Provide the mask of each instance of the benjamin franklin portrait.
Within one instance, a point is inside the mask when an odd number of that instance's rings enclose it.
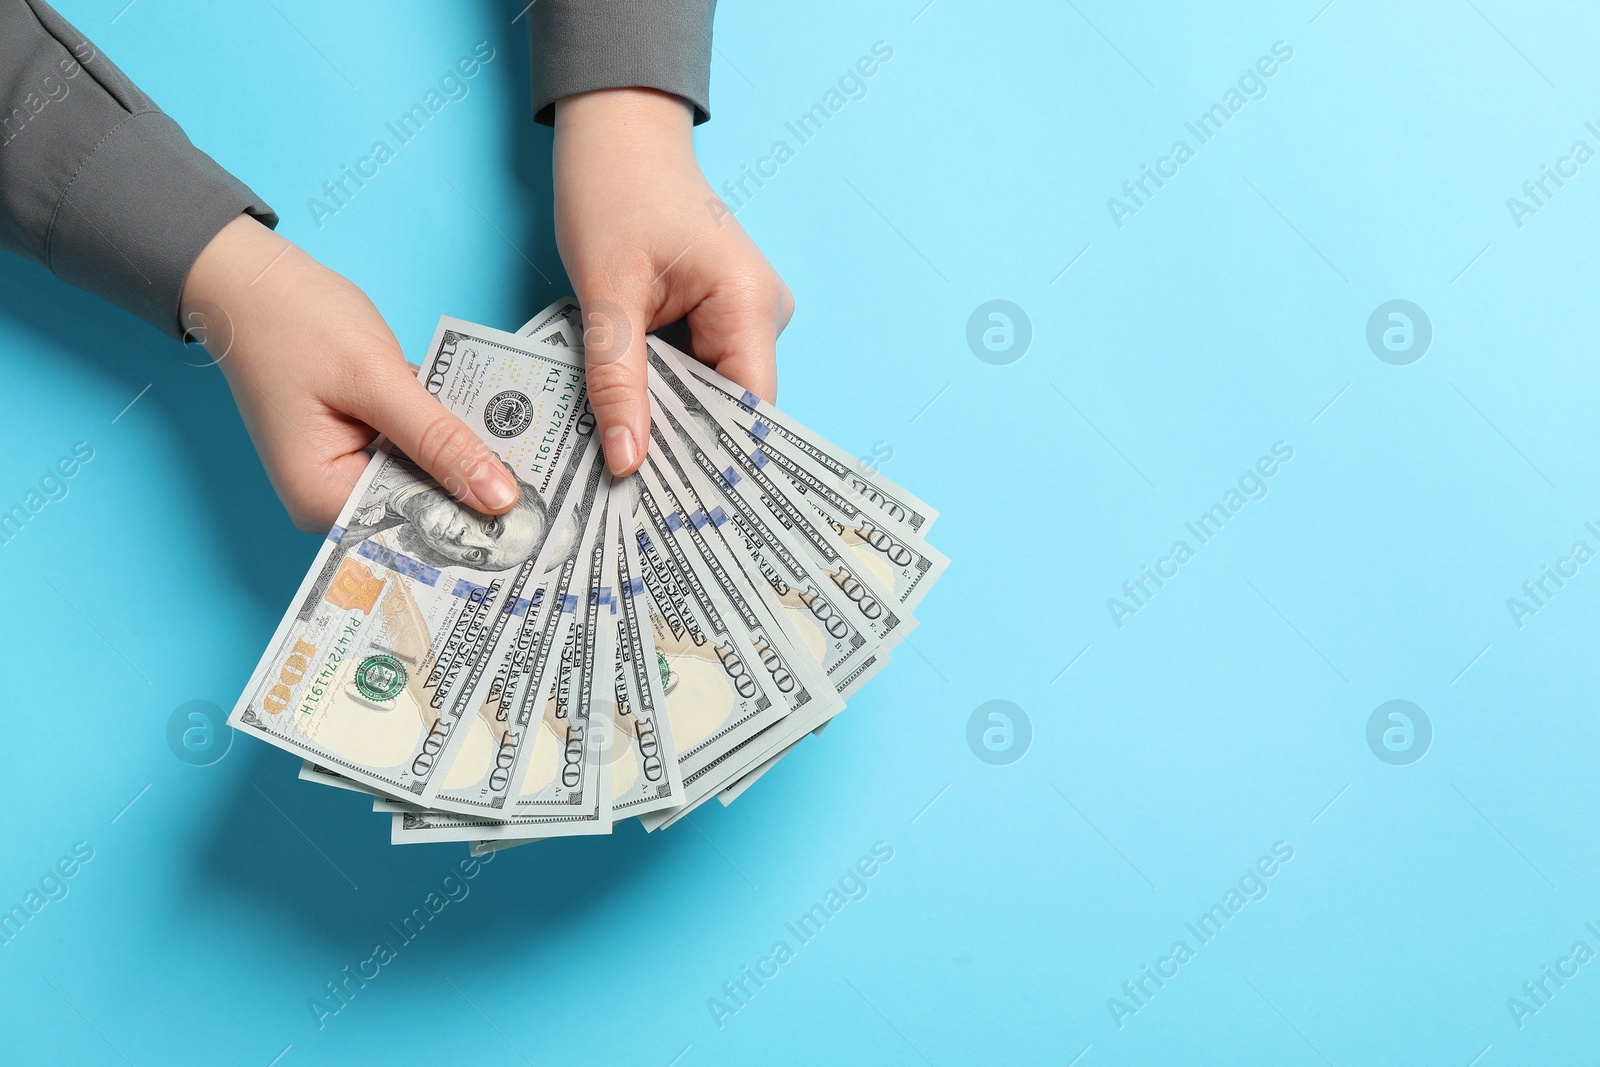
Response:
[[[367,536],[391,528],[401,551],[434,568],[461,566],[486,571],[503,571],[531,560],[542,546],[549,523],[546,509],[533,487],[519,479],[519,501],[509,512],[498,516],[483,515],[455,500],[446,490],[430,481],[416,481],[396,487],[384,500],[357,513]]]
[[[319,599],[345,555],[358,550],[363,542],[386,534],[376,542],[436,569],[457,567],[486,572],[507,571],[534,560],[550,535],[557,539],[549,558],[557,563],[570,554],[580,535],[575,516],[553,532],[547,507],[533,486],[518,478],[519,500],[509,512],[498,516],[484,515],[462,504],[406,458],[394,453],[367,489],[305,604],[308,610]]]
[[[543,546],[552,522],[545,504],[533,486],[518,478],[519,496],[515,507],[501,516],[484,515],[462,504],[408,460],[396,454],[368,488],[339,544],[350,551],[362,540],[390,530],[390,545],[434,568],[463,567],[485,572],[506,571],[532,560]],[[562,542],[577,535],[577,530],[556,531]],[[557,544],[557,559],[562,558],[562,544]]]

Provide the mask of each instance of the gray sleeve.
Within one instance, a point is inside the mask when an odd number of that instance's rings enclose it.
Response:
[[[42,263],[63,280],[115,303],[175,337],[182,335],[177,313],[183,284],[197,256],[222,227],[243,211],[274,227],[278,217],[253,192],[190,143],[183,131],[82,35],[42,0],[0,0],[0,246]]]
[[[693,105],[696,124],[709,119],[709,73],[715,0],[536,0],[527,8],[532,54],[532,104],[535,121],[553,125],[556,99],[598,89],[636,87],[652,88],[678,95]]]

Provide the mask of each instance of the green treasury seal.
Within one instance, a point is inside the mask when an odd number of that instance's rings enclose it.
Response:
[[[375,654],[362,661],[356,671],[354,678],[357,688],[362,695],[374,701],[387,701],[392,699],[404,689],[407,679],[407,669],[398,659],[386,654]]]

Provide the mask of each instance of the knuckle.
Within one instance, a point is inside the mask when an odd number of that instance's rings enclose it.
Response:
[[[588,377],[588,392],[591,405],[598,411],[610,411],[632,404],[643,392],[642,387],[627,370],[614,365],[591,368]]]
[[[464,424],[448,413],[440,412],[429,419],[418,437],[418,455],[414,458],[421,464],[453,494],[481,461],[487,448]]]
[[[734,301],[741,309],[752,312],[769,312],[775,315],[781,312],[789,297],[787,288],[779,277],[769,269],[752,269],[741,273],[733,281]]]

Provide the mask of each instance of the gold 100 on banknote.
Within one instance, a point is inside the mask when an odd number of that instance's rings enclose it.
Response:
[[[650,831],[664,827],[714,797],[729,804],[807,736],[820,732],[917,624],[913,612],[949,562],[926,539],[937,512],[786,414],[654,337],[647,340],[653,419],[651,447],[639,472],[619,481],[605,470],[586,393],[578,309],[569,299],[552,305],[514,334],[444,317],[418,373],[426,388],[481,436],[516,476],[521,496],[508,514],[488,517],[465,507],[406,457],[381,442],[324,542],[229,719],[234,728],[301,756],[302,779],[371,795],[374,810],[390,817],[392,842],[467,841],[476,853],[558,836],[609,833],[617,821],[636,816]]]

